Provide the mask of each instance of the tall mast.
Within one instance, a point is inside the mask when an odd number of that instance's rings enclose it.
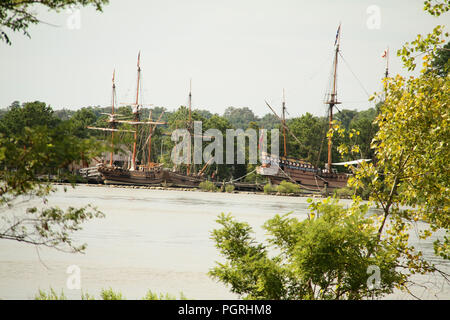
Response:
[[[141,70],[140,65],[140,50],[138,54],[137,69],[137,87],[136,94],[135,109],[133,110],[134,116],[134,121],[138,122],[139,120],[139,99],[140,79]],[[137,140],[138,124],[135,124],[134,142],[133,144],[132,165],[130,169],[131,170],[135,170],[136,168],[136,158]]]
[[[191,135],[192,133],[192,110],[191,112],[192,104],[192,81],[190,78],[190,84],[188,100],[189,115],[188,122],[188,130]],[[189,163],[187,167],[187,172],[188,176],[190,174],[191,164]]]
[[[389,47],[387,48],[386,57],[386,64],[385,77],[388,78],[389,74]]]
[[[151,144],[152,134],[153,128],[151,124],[149,127],[149,131],[148,154],[148,168],[150,168],[151,164]],[[149,120],[151,123],[152,119],[152,110],[150,110],[149,115]]]
[[[385,51],[382,57],[386,59],[386,63],[385,78],[387,79],[389,76],[389,46]],[[385,85],[384,90],[384,100],[386,100],[387,94],[387,85]]]
[[[189,106],[189,125],[191,125],[192,119],[192,113],[191,109],[192,105],[192,81],[190,78],[190,83],[189,98],[188,102]]]
[[[326,103],[329,104],[329,130],[333,129],[332,128],[333,114],[333,107],[337,104],[341,104],[337,100],[337,73],[338,61],[340,41],[341,25],[339,26],[336,37],[335,46],[336,44],[334,61],[333,76],[333,80],[332,91],[330,99],[331,100]],[[327,160],[328,171],[331,172],[332,156],[332,139],[330,135],[328,138],[328,162]]]
[[[282,116],[283,130],[284,148],[284,154],[285,158],[287,156],[286,139],[286,115],[285,117],[286,110],[285,95],[285,91],[283,87],[283,93],[282,110]]]
[[[114,111],[115,103],[116,88],[115,83],[115,70],[113,71],[112,86],[112,101],[111,124],[111,128],[114,129],[115,129],[114,115],[115,109]],[[114,165],[113,164],[114,143],[114,131],[111,131],[111,145],[110,162],[110,166]]]

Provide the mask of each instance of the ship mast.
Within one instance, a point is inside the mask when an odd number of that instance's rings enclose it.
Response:
[[[189,97],[188,101],[189,107],[189,125],[191,125],[192,119],[192,110],[191,112],[192,104],[192,80],[190,80],[190,84]]]
[[[330,101],[326,102],[329,106],[328,114],[329,118],[329,130],[333,129],[332,128],[333,114],[333,108],[336,104],[340,104],[337,99],[337,73],[338,61],[340,42],[341,26],[340,24],[336,35],[335,48],[335,54],[333,66],[333,77],[332,92],[330,96]],[[332,138],[330,135],[328,138],[328,150],[327,169],[331,174],[332,154]]]
[[[112,100],[111,123],[111,128],[114,129],[115,129],[114,113],[116,111],[114,110],[115,104],[116,89],[115,82],[115,70],[113,71],[112,86]],[[113,164],[114,143],[114,131],[111,131],[111,147],[110,160],[110,164],[108,165],[112,166]]]
[[[86,128],[94,130],[98,130],[102,131],[111,132],[111,148],[109,166],[113,166],[114,160],[113,162],[114,150],[114,132],[124,132],[137,133],[133,130],[129,130],[117,129],[117,123],[122,123],[128,121],[118,120],[116,118],[115,108],[117,101],[116,89],[115,80],[115,71],[114,69],[112,80],[112,90],[111,109],[111,113],[101,113],[109,116],[108,124],[109,122],[109,128],[105,128],[88,126]]]
[[[153,128],[151,124],[149,127],[148,150],[148,168],[152,167],[151,166],[151,143],[153,131]],[[152,110],[150,110],[149,115],[149,122],[153,121],[152,120]]]
[[[192,135],[192,109],[191,111],[192,105],[192,81],[190,78],[190,86],[188,100],[189,115],[188,122],[188,130],[190,134],[190,138]],[[189,175],[191,170],[191,163],[189,163],[187,167],[187,175]]]
[[[389,76],[389,46],[385,51],[382,57],[386,59],[386,63],[385,78],[387,79]],[[384,100],[386,100],[387,96],[387,84],[385,84],[384,91]]]
[[[386,53],[386,64],[385,77],[388,78],[389,74],[389,48],[388,46]]]
[[[286,115],[285,117],[286,110],[285,93],[284,87],[283,89],[283,93],[282,110],[282,118],[283,130],[284,148],[284,157],[288,156],[287,155],[286,138]]]
[[[140,62],[140,50],[138,54],[137,69],[137,85],[136,96],[135,107],[133,111],[134,116],[134,120],[135,122],[139,122],[139,100],[140,78],[141,73]],[[134,139],[133,147],[132,162],[130,170],[135,170],[136,168],[136,158],[137,140],[138,124],[135,124],[135,128]]]

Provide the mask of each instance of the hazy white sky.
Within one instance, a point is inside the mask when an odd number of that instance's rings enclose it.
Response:
[[[30,29],[31,39],[17,33],[12,36],[12,47],[0,42],[0,107],[6,107],[16,100],[23,102],[38,100],[49,103],[54,109],[66,108],[73,109],[91,105],[110,106],[112,72],[115,67],[119,103],[134,101],[137,53],[141,51],[145,103],[166,107],[170,110],[186,103],[190,77],[193,82],[193,106],[221,114],[228,106],[249,107],[259,116],[270,112],[264,103],[265,98],[278,109],[281,103],[282,88],[286,90],[287,105],[290,116],[297,116],[308,112],[324,116],[326,109],[323,100],[332,63],[333,49],[337,26],[342,22],[341,52],[351,69],[369,93],[380,90],[385,66],[381,54],[388,45],[391,49],[391,73],[402,73],[401,64],[394,52],[406,41],[413,40],[418,33],[427,33],[437,24],[449,24],[442,18],[435,18],[422,11],[423,0],[226,0],[112,0],[101,14],[90,8],[81,9],[78,26],[75,14],[64,11],[56,15],[37,8],[40,19],[60,27],[41,24]],[[341,108],[364,110],[370,107],[366,93],[342,60],[339,69],[338,97],[343,103]],[[376,17],[374,11],[366,12],[372,4],[380,8],[380,29],[370,29],[366,23],[374,23]]]

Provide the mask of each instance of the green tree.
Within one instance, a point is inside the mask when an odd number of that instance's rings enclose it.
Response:
[[[343,109],[343,110],[337,113],[334,118],[339,121],[342,125],[343,127],[348,129],[350,126],[350,124],[354,118],[358,115],[358,111],[357,110],[353,110]]]
[[[233,127],[229,120],[222,116],[216,114],[206,120],[203,124],[203,130],[205,131],[209,129],[217,129],[222,133],[223,137],[223,146],[224,150],[223,155],[223,160],[224,164],[220,165],[214,164],[210,165],[206,170],[206,173],[210,176],[214,174],[214,179],[221,181],[225,180],[229,180],[232,174],[233,166],[225,164],[226,154],[226,150],[225,146],[226,140],[226,130],[233,128]],[[208,143],[204,143],[204,145]]]
[[[207,119],[211,118],[213,115],[210,111],[206,110],[196,109],[194,111],[199,114],[202,118]]]
[[[83,108],[78,110],[71,116],[69,121],[72,125],[71,132],[68,134],[72,134],[80,138],[85,139],[94,134],[94,131],[88,129],[87,126],[94,126],[97,120],[97,117],[92,108]]]
[[[345,161],[349,161],[361,158],[367,159],[372,159],[374,156],[374,152],[371,147],[371,143],[379,127],[375,124],[375,119],[377,115],[377,108],[370,108],[369,110],[359,111],[354,110],[352,111],[344,109],[336,115],[336,122],[339,123],[339,127],[344,129],[347,131],[358,132],[354,136],[354,141],[359,147],[359,154],[343,155],[339,154],[338,146],[342,144],[346,144],[350,142],[347,136],[339,135],[334,137],[332,152],[333,152],[333,159],[337,159],[341,158]]]
[[[257,122],[258,120],[257,116],[247,107],[238,108],[232,107],[228,107],[225,111],[223,116],[228,119],[233,126],[237,129],[244,129],[248,128],[249,123],[253,121],[253,122]]]
[[[63,108],[63,109],[58,110],[54,110],[54,112],[55,116],[61,120],[67,120],[71,118],[75,112],[75,111]]]
[[[431,64],[434,71],[435,70],[436,71],[438,75],[444,77],[448,75],[450,71],[450,42],[447,42],[447,44],[438,50]]]
[[[174,112],[169,114],[168,119],[168,123],[169,129],[173,130],[176,129],[189,128],[190,124],[189,123],[189,109],[185,106],[181,106]],[[191,110],[191,121],[200,121],[204,122],[206,120],[197,110],[193,110],[192,112]]]
[[[364,111],[358,112],[349,124],[348,129],[358,131],[358,135],[355,136],[356,140],[355,139],[356,144],[360,146],[360,153],[358,156],[359,158],[370,159],[374,158],[374,151],[371,147],[371,144],[374,137],[378,130],[378,125],[374,122],[377,115],[377,112],[375,108],[371,108]],[[354,160],[353,158],[351,159],[345,159],[348,160]]]
[[[62,122],[55,116],[51,107],[42,102],[37,101],[24,103],[21,105],[16,100],[8,109],[1,119],[0,126],[0,132],[5,136],[9,136],[24,133],[25,127],[42,126],[46,126],[50,128],[54,128]]]
[[[258,243],[252,234],[252,229],[247,223],[237,222],[229,215],[222,214],[217,221],[223,228],[212,231],[212,237],[220,252],[225,258],[227,262],[217,264],[210,272],[210,276],[223,282],[231,287],[231,291],[246,299],[359,299],[380,296],[392,292],[395,286],[404,282],[404,276],[394,268],[399,262],[400,257],[394,245],[386,243],[380,244],[377,239],[376,216],[367,216],[368,206],[356,202],[347,210],[335,200],[329,200],[311,204],[308,219],[301,221],[288,215],[277,216],[267,221],[264,227],[269,237],[266,243]],[[372,288],[367,285],[369,266],[377,266],[380,270],[381,277],[379,285]],[[273,256],[268,252],[277,252]]]
[[[13,240],[41,246],[45,246],[71,252],[81,252],[86,248],[85,244],[80,245],[73,242],[72,233],[81,229],[81,224],[90,218],[103,216],[100,212],[90,206],[80,208],[70,207],[66,210],[46,205],[47,201],[47,196],[56,190],[45,177],[52,175],[73,181],[74,177],[66,170],[69,165],[93,156],[97,146],[93,141],[76,137],[66,133],[71,130],[68,121],[62,122],[54,116],[51,108],[42,103],[26,103],[21,107],[16,105],[8,111],[0,121],[0,176],[0,239],[7,240]],[[42,199],[41,207],[34,206],[24,209],[16,204],[26,203],[31,199]],[[15,120],[20,121],[17,125],[11,122]]]
[[[222,215],[218,220],[223,229],[214,230],[212,235],[217,247],[226,260],[211,270],[210,275],[231,286],[231,290],[249,299],[358,299],[382,296],[391,292],[396,288],[409,292],[413,273],[428,274],[437,272],[449,282],[449,275],[435,267],[420,251],[409,244],[409,236],[417,221],[423,222],[426,229],[417,231],[421,239],[426,239],[439,229],[447,233],[434,242],[435,253],[445,259],[450,259],[449,227],[450,223],[450,174],[448,165],[450,136],[448,107],[450,103],[450,76],[441,77],[431,64],[444,40],[443,26],[439,26],[426,36],[419,35],[413,42],[407,43],[398,52],[408,70],[413,71],[417,65],[416,58],[421,57],[423,67],[418,76],[388,78],[384,80],[386,88],[385,101],[377,106],[378,112],[375,123],[379,128],[372,141],[375,157],[375,162],[363,163],[354,169],[354,176],[349,179],[349,187],[369,189],[371,201],[383,212],[377,216],[367,216],[367,205],[360,205],[359,198],[355,196],[351,207],[346,209],[334,202],[313,203],[308,220],[301,221],[285,216],[277,216],[266,223],[265,227],[270,237],[268,246],[257,242],[251,235],[251,228],[245,223],[236,222],[229,216]],[[337,134],[343,143],[337,148],[344,156],[349,154],[360,155],[360,148],[357,143],[359,132],[354,127],[347,130],[336,123],[328,134]],[[435,16],[450,11],[450,0],[442,1],[425,1],[425,9]],[[373,290],[369,289],[367,272],[370,265],[380,268],[381,284]]]
[[[450,170],[448,166],[450,133],[448,107],[450,103],[450,78],[448,74],[444,77],[432,66],[441,44],[445,42],[443,27],[438,25],[431,33],[425,36],[420,35],[413,41],[404,45],[398,52],[404,63],[405,68],[412,71],[417,67],[417,57],[422,59],[422,69],[417,76],[404,77],[399,75],[385,80],[386,99],[379,109],[379,113],[375,121],[379,129],[375,136],[372,144],[375,154],[375,162],[363,164],[354,170],[354,175],[349,181],[349,186],[371,190],[370,198],[384,212],[379,232],[379,239],[386,238],[390,241],[399,241],[398,251],[406,256],[405,272],[410,274],[438,272],[448,280],[448,275],[439,270],[429,261],[423,258],[423,253],[407,244],[408,234],[398,231],[412,229],[417,221],[423,221],[426,227],[418,232],[420,239],[429,238],[435,231],[442,230],[447,233],[442,237],[438,237],[434,244],[435,253],[445,259],[450,259],[449,229],[450,225]],[[359,153],[359,146],[342,145],[339,150],[343,153]],[[450,4],[447,0],[445,7],[438,6],[433,8],[432,13],[449,11]]]
[[[288,133],[286,137],[287,143],[287,152],[288,156],[303,159],[315,164],[319,161],[319,166],[326,157],[326,128],[327,124],[324,118],[316,117],[309,113],[306,113],[300,117],[287,120],[287,125],[290,130],[299,140],[303,144],[299,144],[296,139],[292,139]],[[282,150],[283,142],[283,137],[280,133],[280,147]]]
[[[263,128],[268,130],[276,128],[280,121],[279,120],[275,115],[271,114],[265,114],[259,121],[259,126]]]
[[[102,11],[103,6],[109,2],[108,0],[42,0],[38,1],[18,0],[2,0],[0,3],[0,40],[4,41],[8,44],[12,44],[6,30],[10,30],[14,32],[21,32],[26,36],[30,37],[28,30],[31,25],[41,23],[35,12],[36,7],[40,6],[44,7],[50,11],[55,11],[57,12],[72,6],[86,6],[91,5],[95,7],[97,11]]]

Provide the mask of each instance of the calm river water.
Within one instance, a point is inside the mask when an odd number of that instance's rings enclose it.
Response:
[[[219,226],[215,221],[220,212],[231,213],[239,220],[248,222],[254,229],[259,240],[264,239],[263,223],[277,213],[283,214],[289,212],[302,219],[306,217],[308,205],[305,198],[258,195],[173,191],[103,187],[99,186],[80,186],[65,193],[61,186],[49,199],[49,204],[64,207],[92,204],[105,213],[106,218],[93,220],[85,224],[83,230],[75,234],[80,243],[88,243],[86,254],[69,254],[50,249],[37,249],[33,246],[5,240],[0,240],[0,299],[32,299],[39,289],[55,288],[59,293],[62,289],[69,299],[80,299],[81,291],[97,296],[102,288],[120,290],[127,299],[140,299],[149,290],[177,295],[181,292],[190,299],[238,299],[223,285],[209,278],[206,273],[221,259],[210,237],[210,231]],[[433,298],[450,299],[450,287],[437,277],[429,276],[419,279],[431,289],[416,288],[415,293],[423,298]],[[77,265],[81,271],[81,290],[70,290],[66,287],[67,267]],[[421,242],[413,235],[414,245],[423,249],[426,255],[432,256],[432,241]],[[410,298],[398,293],[387,298]],[[447,263],[445,267],[449,272],[450,267]]]

